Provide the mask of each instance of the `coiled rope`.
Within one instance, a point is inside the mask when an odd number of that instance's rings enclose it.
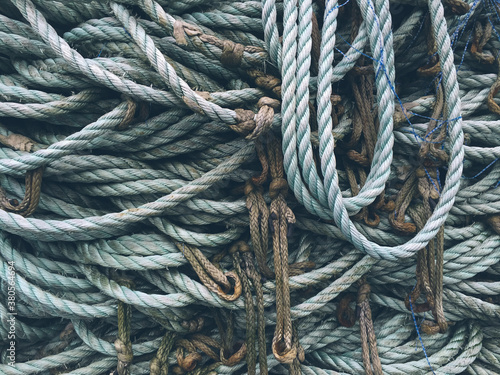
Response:
[[[500,3],[495,0],[359,0],[355,1],[269,0],[256,1],[148,0],[83,1],[11,0],[0,3],[0,288],[1,374],[220,374],[427,374],[500,374],[500,250],[500,155],[499,100]]]

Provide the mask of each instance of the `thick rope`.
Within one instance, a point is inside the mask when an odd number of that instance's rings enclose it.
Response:
[[[352,374],[499,373],[500,259],[500,143],[498,58],[500,25],[496,0],[440,0],[274,1],[131,0],[101,1],[12,0],[0,2],[0,301],[2,348],[0,374],[239,374]],[[115,277],[117,271],[134,286]]]

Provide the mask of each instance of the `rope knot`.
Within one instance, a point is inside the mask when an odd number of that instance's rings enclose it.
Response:
[[[227,301],[234,301],[239,298],[242,293],[242,286],[241,281],[236,273],[230,271],[225,273],[224,275],[228,279],[233,279],[232,288],[232,294],[231,289],[223,288],[222,286],[218,286],[217,290],[217,294],[223,299]]]
[[[194,319],[189,320],[185,320],[181,322],[181,326],[187,330],[191,333],[197,332],[201,331],[205,323],[205,322],[204,318],[200,316]]]
[[[118,362],[117,367],[117,371],[119,375],[124,375],[129,374],[129,367],[133,359],[133,354],[131,344],[130,342],[126,343],[121,340],[121,339],[117,338],[114,343],[117,353]]]
[[[286,195],[288,191],[288,185],[287,181],[283,178],[276,178],[271,181],[269,188],[269,196],[273,199],[277,197],[281,194],[281,195],[286,196]]]
[[[247,72],[250,77],[253,78],[257,86],[262,88],[266,90],[272,91],[277,97],[281,97],[281,80],[278,78],[271,75],[266,74],[259,70],[254,69]]]
[[[263,97],[258,101],[259,111],[255,116],[255,127],[252,133],[245,138],[252,140],[258,138],[262,134],[268,132],[272,125],[274,117],[275,109],[279,107],[280,103],[278,100],[267,97]]]
[[[229,40],[223,40],[222,45],[223,50],[220,59],[222,65],[229,67],[240,67],[241,63],[245,49],[245,46],[241,44],[233,42]]]
[[[295,345],[289,347],[282,341],[273,341],[272,346],[272,351],[276,359],[281,363],[287,364],[291,364],[298,356],[298,351]]]
[[[233,125],[229,125],[231,129],[235,131],[240,134],[247,135],[255,129],[255,114],[252,110],[239,109],[235,109],[236,115],[237,124]]]
[[[279,107],[279,101],[271,98],[264,97],[259,100],[259,104],[260,108],[257,114],[250,110],[240,109],[235,109],[237,117],[236,119],[238,123],[235,125],[230,125],[231,128],[238,133],[245,135],[246,139],[253,140],[257,138],[263,134],[268,132],[272,125],[274,117],[274,108]]]
[[[182,370],[187,372],[192,371],[196,368],[197,364],[202,360],[202,356],[199,353],[195,352],[190,353],[185,357],[184,358],[182,354],[179,355],[179,351],[178,349],[177,356],[177,361],[179,366]]]
[[[244,189],[244,193],[247,198],[250,194],[254,193],[258,193],[262,194],[263,193],[263,189],[261,185],[258,185],[254,184],[250,179],[245,185]]]
[[[369,300],[371,289],[369,284],[368,283],[364,283],[359,287],[358,292],[357,301],[358,305],[359,305]]]

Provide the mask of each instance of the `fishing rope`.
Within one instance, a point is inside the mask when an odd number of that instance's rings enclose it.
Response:
[[[500,119],[500,3],[495,0],[264,0],[260,1],[146,0],[85,1],[11,0],[0,3],[0,362],[1,375],[57,374],[326,374],[500,374],[500,282]]]

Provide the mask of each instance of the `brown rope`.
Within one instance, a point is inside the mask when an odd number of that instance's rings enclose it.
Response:
[[[496,114],[500,115],[500,107],[494,100],[494,98],[497,94],[500,89],[500,57],[497,57],[496,60],[498,72],[497,73],[497,78],[496,80],[491,87],[487,98],[487,104],[490,111]],[[497,52],[496,55],[498,55]]]
[[[369,300],[370,292],[370,285],[363,279],[358,291],[357,305],[359,313],[359,320],[362,350],[363,362],[366,374],[369,375],[375,374],[376,375],[382,375],[382,368],[380,359],[378,353],[376,337],[374,330]]]
[[[317,265],[313,262],[309,261],[303,261],[305,262],[300,262],[294,263],[289,265],[289,276],[297,276],[302,274],[314,268]]]
[[[300,345],[298,339],[298,334],[297,329],[295,325],[293,325],[293,346],[298,348],[297,349],[297,356],[290,365],[289,368],[289,374],[292,375],[301,375],[302,373],[300,367],[300,362],[303,362],[305,359],[305,353],[303,349]]]
[[[432,166],[434,167],[439,166],[448,161],[448,156],[446,152],[440,148],[442,142],[446,136],[446,127],[441,125],[441,126],[438,130],[438,119],[441,118],[445,107],[443,85],[439,85],[436,94],[436,98],[432,115],[427,128],[426,136],[424,137],[425,141],[420,145],[419,155],[424,166],[428,167]]]
[[[449,6],[454,14],[459,15],[464,15],[468,13],[470,9],[470,5],[467,3],[461,0],[443,0],[443,3]]]
[[[194,45],[201,43],[207,43],[215,46],[222,50],[220,58],[221,63],[226,66],[235,68],[240,66],[243,58],[244,52],[252,53],[263,52],[263,49],[255,46],[247,46],[225,39],[221,39],[213,35],[206,34],[196,26],[181,20],[175,20],[173,27],[173,35],[178,45],[188,46],[188,38],[195,38]]]
[[[259,70],[254,69],[246,71],[249,77],[253,79],[257,87],[273,92],[277,98],[281,98],[281,81],[280,79],[269,74],[267,74]]]
[[[26,172],[25,179],[25,194],[22,201],[20,203],[14,199],[8,199],[4,190],[0,188],[0,208],[6,211],[13,212],[26,217],[31,215],[36,209],[39,202],[41,191],[42,177],[44,168],[42,167]]]
[[[250,110],[240,109],[235,109],[237,120],[237,124],[233,125],[229,125],[230,128],[240,134],[244,135],[247,139],[252,140],[267,132],[271,128],[274,117],[274,109],[279,107],[280,103],[278,100],[266,97],[262,97],[258,102],[259,110],[257,114]]]
[[[200,316],[190,320],[185,320],[181,321],[180,325],[190,333],[198,332],[202,330],[204,326],[206,320],[202,317]]]
[[[258,340],[259,362],[260,375],[268,375],[266,341],[265,330],[264,300],[261,277],[256,269],[250,252],[244,251],[242,254],[246,272],[254,287],[256,295],[257,315],[257,332]]]
[[[189,373],[189,375],[212,375],[216,374],[215,369],[221,365],[220,361],[215,363],[203,366],[199,366]]]
[[[417,259],[417,267],[416,271],[417,283],[415,287],[405,301],[405,305],[410,311],[411,307],[415,313],[429,311],[431,311],[436,323],[431,322],[427,322],[422,323],[422,331],[428,334],[443,333],[447,330],[448,324],[445,318],[442,301],[443,295],[443,271],[444,249],[444,230],[442,226],[435,239],[429,242],[428,246],[418,252]],[[425,222],[428,218],[430,209],[422,204],[408,210],[410,215],[416,224],[419,230],[424,226]],[[423,291],[427,300],[423,303],[417,304],[416,302]],[[410,298],[411,296],[412,306],[410,306]]]
[[[133,359],[132,344],[130,339],[131,331],[131,320],[132,310],[131,306],[119,300],[118,305],[118,336],[114,343],[117,353],[118,362],[116,370],[118,375],[130,375],[130,366]],[[119,278],[118,283],[129,288],[133,288],[133,283],[130,279]]]
[[[237,351],[232,353],[232,348],[224,348],[225,344],[220,343],[208,336],[200,334],[194,334],[188,339],[181,339],[177,341],[177,361],[180,368],[185,371],[193,371],[196,367],[198,363],[202,360],[202,356],[196,351],[199,350],[217,362],[219,362],[227,366],[234,366],[246,357],[246,344],[241,345]],[[218,323],[220,335],[223,340],[228,340],[228,342],[232,342],[232,335],[229,330],[225,335],[221,322]],[[231,353],[229,358],[225,358],[227,353]],[[186,350],[188,351],[188,355],[184,355]]]
[[[267,132],[271,128],[274,117],[275,110],[280,106],[280,102],[278,100],[267,97],[262,97],[257,104],[259,108],[259,112],[255,116],[255,127],[251,134],[249,134],[246,138],[250,140],[258,138],[262,134]]]
[[[370,166],[373,158],[377,137],[377,130],[378,126],[373,108],[373,97],[374,85],[372,77],[358,70],[358,74],[350,74],[350,82],[356,106],[354,108],[352,121],[353,127],[350,140],[346,145],[348,149],[343,160],[349,183],[351,190],[352,196],[356,196],[367,181],[367,173],[366,169]],[[372,204],[364,208],[352,218],[356,220],[362,220],[367,225],[371,227],[379,226],[380,220],[377,210],[382,209],[389,212],[393,207],[393,202],[385,202],[385,192],[382,192]],[[357,11],[357,7],[353,7],[353,12]],[[353,31],[353,38],[357,32]]]
[[[491,54],[483,52],[483,48],[492,36],[493,27],[490,22],[485,22],[484,28],[480,21],[476,21],[474,29],[474,36],[473,41],[471,45],[471,53],[477,58],[479,62],[487,64],[493,64],[495,61],[495,57]]]
[[[244,299],[246,315],[245,319],[246,323],[246,342],[247,354],[246,358],[247,366],[247,371],[249,375],[255,375],[256,371],[257,355],[255,346],[256,340],[256,318],[255,311],[249,278],[245,271],[243,270],[242,265],[243,261],[239,251],[250,251],[249,247],[244,241],[240,241],[233,245],[230,251],[232,255],[234,268],[242,281]]]
[[[222,65],[229,67],[240,67],[241,63],[245,49],[245,46],[239,43],[236,43],[229,40],[223,40],[223,50],[220,59]]]
[[[356,317],[355,313],[351,307],[350,308],[350,303],[354,301],[354,294],[348,293],[341,298],[339,304],[337,308],[337,321],[343,326],[349,328],[354,326],[356,321]]]
[[[400,191],[399,191],[395,201],[395,210],[389,214],[389,221],[392,227],[400,232],[404,234],[412,234],[416,232],[416,227],[413,223],[405,222],[405,214],[417,190],[416,182],[417,180],[415,171],[411,171],[409,175],[406,179]]]
[[[149,104],[144,102],[137,103],[129,97],[122,95],[122,98],[127,101],[127,109],[125,114],[121,122],[116,126],[116,130],[123,130],[127,128],[132,124],[143,121],[149,116]]]
[[[174,345],[176,336],[174,332],[167,331],[161,342],[155,357],[151,360],[150,365],[150,375],[168,375],[169,366],[168,363],[168,356],[172,349]]]
[[[250,235],[254,252],[260,271],[266,278],[274,278],[274,272],[267,266],[268,240],[269,216],[269,210],[262,194],[262,188],[254,185],[250,182],[245,186],[246,202],[247,208],[249,212],[250,224]]]
[[[20,151],[31,152],[36,143],[35,141],[23,135],[14,133],[10,133],[10,134],[6,136],[0,133],[0,143],[14,150]]]
[[[289,275],[288,254],[288,243],[287,236],[289,225],[295,223],[295,217],[293,213],[286,203],[285,198],[288,191],[288,184],[284,178],[283,159],[280,142],[277,139],[270,136],[268,139],[268,155],[270,163],[270,171],[272,179],[269,190],[269,194],[272,200],[270,207],[270,214],[273,244],[274,263],[275,267],[277,321],[274,335],[272,343],[272,350],[276,359],[282,363],[292,364],[297,355],[298,346],[294,344],[290,307]]]
[[[199,362],[202,360],[202,356],[196,351],[196,347],[187,339],[181,339],[176,341],[177,348],[176,351],[176,357],[178,365],[182,372],[186,372],[194,370]],[[174,367],[174,372],[179,373],[175,368]],[[184,355],[187,350],[188,354]]]
[[[241,281],[235,272],[228,272],[224,273],[212,264],[203,254],[200,250],[186,244],[175,243],[189,262],[204,285],[210,290],[226,301],[233,301],[239,298],[242,292]],[[228,280],[233,279],[233,284]]]
[[[427,64],[417,69],[417,74],[421,76],[428,77],[433,77],[441,72],[441,68],[437,51],[437,47],[432,28],[432,24],[430,19],[430,15],[428,14],[425,19],[424,23],[425,27],[425,31],[427,46],[427,53],[429,57]]]
[[[316,14],[312,11],[311,27],[312,25],[311,38],[311,44],[312,42],[311,51],[311,72],[314,76],[318,74],[320,54],[321,35]]]
[[[233,342],[234,334],[234,321],[232,311],[226,314],[223,310],[215,313],[215,320],[218,328],[222,343],[219,348],[220,353],[219,356],[221,363],[230,367],[234,366],[240,362],[246,357],[247,351],[247,347],[245,343],[239,346],[238,350],[234,350]]]
[[[494,216],[489,216],[486,220],[489,225],[495,232],[495,233],[500,234],[500,215],[492,215]]]
[[[269,172],[269,167],[265,150],[264,146],[261,140],[259,138],[254,141],[257,155],[262,167],[262,171],[260,175],[252,177],[252,181],[254,185],[260,186],[267,180]]]

